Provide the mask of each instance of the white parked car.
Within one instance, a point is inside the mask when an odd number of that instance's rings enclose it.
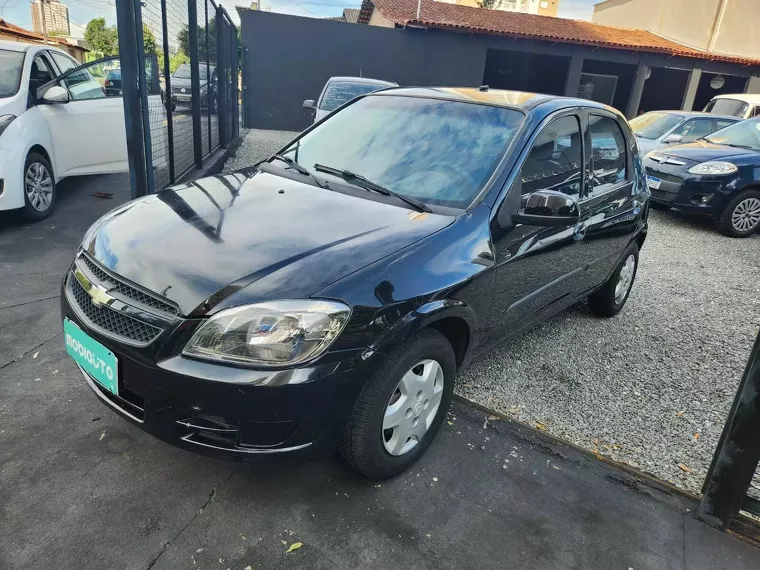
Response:
[[[741,120],[735,117],[688,111],[650,111],[628,121],[636,138],[642,156],[646,156],[649,152],[672,145],[692,142]]]
[[[107,65],[113,65],[114,57],[82,65],[62,51],[49,46],[0,41],[0,210],[22,209],[28,219],[39,220],[49,216],[55,204],[57,182],[68,176],[128,171],[123,101],[120,97],[107,97],[104,86]]]
[[[744,119],[760,116],[760,94],[724,94],[713,97],[708,103],[704,109],[705,112],[723,115],[729,115]]]
[[[316,110],[314,123],[320,120],[345,103],[359,96],[382,89],[392,87],[398,87],[397,83],[374,79],[357,77],[331,77],[325,85],[317,101],[311,100],[304,101],[303,106],[308,109]]]

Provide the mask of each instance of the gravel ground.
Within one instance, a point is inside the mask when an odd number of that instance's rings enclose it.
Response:
[[[626,307],[617,317],[607,320],[594,317],[585,305],[579,305],[482,357],[458,379],[457,391],[460,395],[596,452],[638,468],[693,492],[699,492],[760,323],[760,235],[742,241],[721,236],[708,224],[674,213],[653,212],[650,219],[650,234],[642,252],[637,279]],[[225,172],[248,166],[274,153],[298,133],[250,130],[236,154],[226,163]],[[756,479],[752,495],[760,496],[760,480]]]

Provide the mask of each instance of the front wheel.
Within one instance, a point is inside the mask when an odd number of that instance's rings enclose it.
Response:
[[[612,317],[622,310],[630,293],[637,272],[639,255],[639,249],[637,243],[631,243],[626,250],[611,276],[600,289],[589,296],[588,300],[590,309],[599,316],[606,317]]]
[[[340,445],[340,452],[349,465],[365,476],[374,479],[388,478],[403,472],[419,459],[435,437],[451,401],[456,371],[456,358],[450,343],[443,335],[433,329],[423,329],[391,351],[377,368],[365,385],[348,419]]]
[[[56,197],[56,186],[51,165],[45,157],[37,153],[31,152],[27,157],[24,167],[23,185],[24,189],[24,200],[25,204],[23,209],[25,217],[31,221],[39,221],[48,217],[54,208]]]
[[[760,228],[760,191],[752,189],[738,194],[727,204],[718,221],[718,228],[725,236],[742,238],[750,236]]]

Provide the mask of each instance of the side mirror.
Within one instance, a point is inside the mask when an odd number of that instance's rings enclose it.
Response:
[[[53,104],[66,103],[70,100],[68,91],[60,86],[50,86],[45,93],[41,99],[46,103]]]
[[[316,104],[314,100],[305,100],[303,103],[303,107],[308,109],[312,109],[312,110],[316,108]]]
[[[574,197],[552,190],[539,190],[529,196],[525,207],[512,214],[513,222],[529,225],[542,226],[572,226],[578,223],[580,219],[580,209]]]
[[[672,144],[679,143],[683,141],[683,135],[671,134],[666,137],[663,141],[664,144]]]

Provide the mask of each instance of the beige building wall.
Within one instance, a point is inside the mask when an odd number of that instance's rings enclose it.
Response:
[[[504,0],[497,6],[494,9],[505,11],[516,11],[541,15],[556,17],[561,0]],[[476,8],[480,7],[477,0],[437,0],[445,3],[449,3]]]
[[[756,24],[760,19],[760,2],[756,0],[608,0],[594,6],[593,23],[640,29],[644,29],[695,48],[720,53],[755,58],[760,58],[760,31]],[[720,13],[724,3],[722,18]]]
[[[557,16],[560,0],[539,0],[538,15],[548,16],[555,17]]]
[[[68,8],[57,0],[46,0],[44,5],[45,25],[48,33],[57,32],[65,32],[65,36],[70,34]],[[33,31],[40,33],[44,33],[42,14],[43,4],[38,0],[34,0],[31,5]]]
[[[375,26],[394,28],[395,27],[395,23],[381,15],[377,9],[373,9],[372,13],[369,20],[368,25]]]

